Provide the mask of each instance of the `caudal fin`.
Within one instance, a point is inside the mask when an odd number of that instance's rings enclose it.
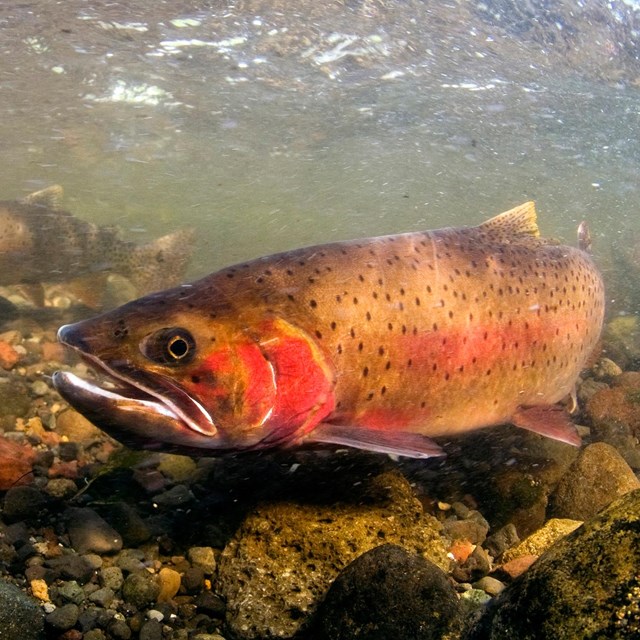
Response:
[[[147,244],[135,247],[128,256],[120,272],[131,280],[140,295],[178,285],[183,279],[194,249],[195,239],[195,230],[191,228],[185,228],[159,238]]]

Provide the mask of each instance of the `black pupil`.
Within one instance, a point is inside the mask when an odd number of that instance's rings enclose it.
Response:
[[[186,340],[180,337],[175,337],[170,340],[168,345],[168,349],[169,353],[173,358],[177,359],[181,359],[187,354],[189,350],[189,346]]]

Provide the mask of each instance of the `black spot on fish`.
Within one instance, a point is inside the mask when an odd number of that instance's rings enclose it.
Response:
[[[314,299],[313,299],[309,301],[309,304],[311,308],[316,308],[317,306],[317,301]]]
[[[322,339],[322,334],[318,329],[317,331],[316,329],[315,334],[318,339]]]
[[[363,377],[367,377],[369,373],[369,368],[365,366],[363,369],[362,373]]]
[[[330,328],[335,331],[337,326],[337,325],[335,321],[332,321],[330,324]]]

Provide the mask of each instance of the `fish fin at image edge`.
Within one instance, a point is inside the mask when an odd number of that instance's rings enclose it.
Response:
[[[342,445],[374,452],[423,459],[445,455],[442,449],[428,437],[418,434],[402,432],[391,432],[375,430],[368,430],[362,427],[351,427],[322,423],[305,437],[304,441],[310,443],[316,443]]]

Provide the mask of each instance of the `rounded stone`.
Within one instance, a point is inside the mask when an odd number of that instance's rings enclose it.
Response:
[[[44,493],[35,487],[27,486],[15,486],[8,490],[5,496],[3,513],[3,517],[10,522],[15,522],[21,520],[28,520],[37,518],[42,513],[42,509],[45,505],[47,499]]]
[[[459,626],[460,610],[457,596],[446,575],[439,567],[419,555],[410,553],[398,546],[387,544],[366,552],[349,565],[335,580],[319,608],[314,629],[319,640],[381,640],[387,638],[419,638],[423,640],[439,640]]]
[[[122,569],[120,567],[112,566],[102,568],[100,571],[99,577],[101,585],[116,591],[120,589],[124,580]]]
[[[625,460],[614,447],[603,442],[597,442],[584,448],[561,479],[551,499],[551,514],[556,517],[577,520],[588,520],[618,497],[634,489],[640,488],[640,482]]]
[[[160,587],[158,583],[157,577],[144,570],[130,574],[125,580],[122,587],[122,597],[128,603],[140,609],[156,601],[160,592]]]
[[[188,550],[187,556],[192,565],[200,568],[207,574],[214,574],[216,567],[216,562],[215,553],[212,547],[193,547]]]
[[[65,631],[70,629],[78,622],[79,608],[76,604],[70,603],[57,608],[52,612],[46,616],[46,621],[47,625],[61,631]]]

